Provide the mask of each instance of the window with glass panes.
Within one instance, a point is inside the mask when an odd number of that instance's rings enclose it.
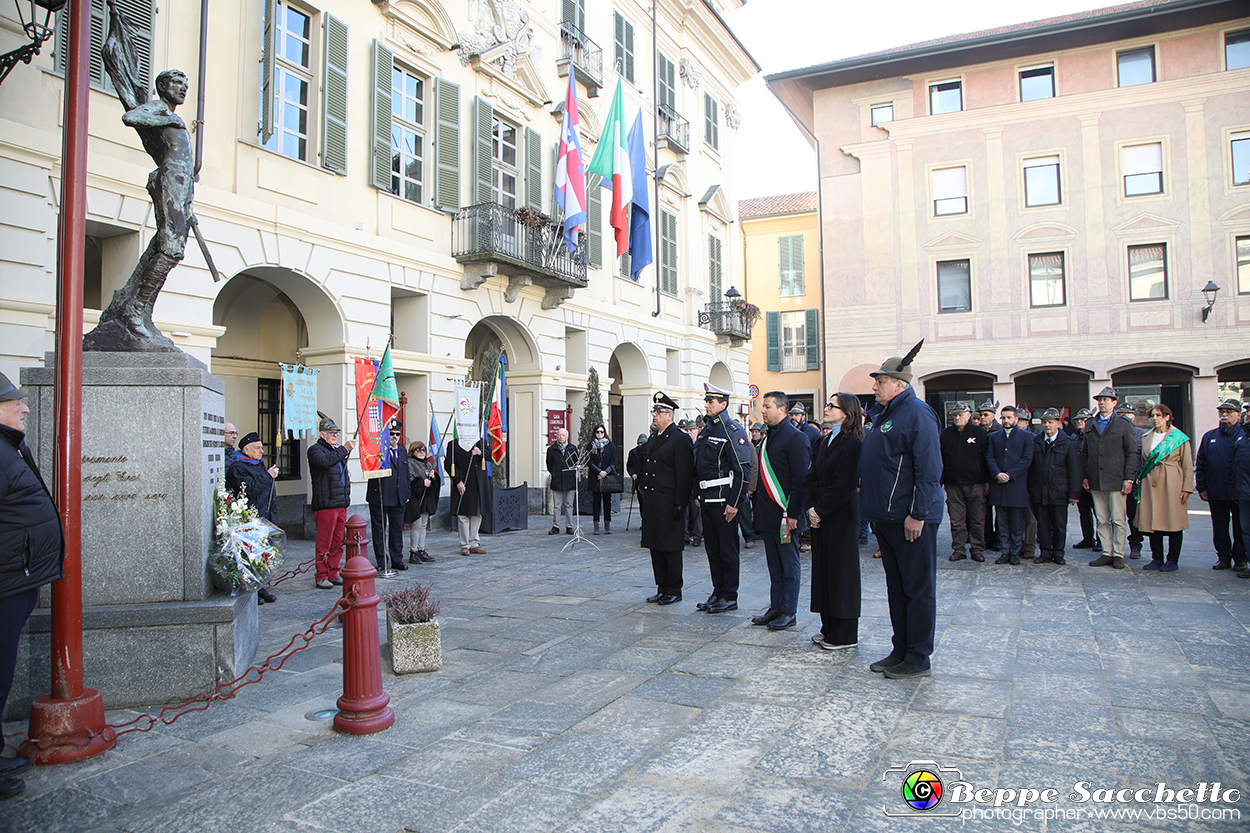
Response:
[[[1051,98],[1055,96],[1054,77],[1054,65],[1021,69],[1019,75],[1020,97],[1021,102]]]
[[[292,158],[308,161],[310,125],[310,93],[312,89],[312,16],[284,2],[279,2],[276,9],[275,60],[274,88],[277,96],[274,132],[263,146]]]
[[[1235,238],[1235,251],[1237,263],[1237,292],[1241,295],[1250,294],[1250,235]]]
[[[509,209],[516,209],[517,203],[519,174],[517,145],[518,139],[518,128],[495,116],[492,123],[493,138],[492,149],[492,201]]]
[[[930,102],[930,113],[934,115],[962,111],[962,82],[958,80],[931,84],[929,88]]]
[[[1027,207],[1057,205],[1061,202],[1061,194],[1059,173],[1060,159],[1057,155],[1024,160],[1025,203]]]
[[[932,170],[933,209],[935,216],[965,214],[968,210],[967,168],[963,166],[948,168]]]
[[[276,465],[279,470],[277,480],[299,479],[300,475],[300,466],[299,441],[288,437],[289,441],[285,441],[278,445],[275,441],[282,429],[282,398],[281,379],[257,379],[258,387],[257,394],[257,432],[261,437],[264,449],[263,464],[267,467]]]
[[[1028,258],[1031,307],[1052,307],[1065,305],[1065,266],[1064,255],[1061,251],[1052,253],[1030,254]]]
[[[793,311],[791,312],[782,312],[780,317],[781,327],[780,339],[781,355],[781,370],[784,372],[807,371],[807,354],[806,311]]]
[[[421,203],[425,152],[424,102],[425,80],[396,65],[392,70],[392,179],[391,192],[412,202]]]
[[[1140,49],[1117,52],[1117,75],[1119,87],[1125,87],[1152,83],[1156,80],[1155,67],[1155,55],[1153,46]]]
[[[894,110],[892,102],[885,104],[873,105],[870,110],[871,124],[876,126],[894,121]]]
[[[1167,281],[1166,244],[1159,243],[1128,247],[1128,263],[1131,301],[1161,300],[1168,298]]]
[[[1244,69],[1250,66],[1250,29],[1225,34],[1225,48],[1226,70]]]
[[[1231,138],[1230,146],[1233,178],[1233,185],[1243,185],[1250,184],[1250,132],[1241,134],[1234,134]]]
[[[1154,143],[1121,147],[1124,187],[1124,193],[1126,197],[1156,194],[1163,193],[1163,166],[1162,143]]]
[[[966,259],[941,262],[937,263],[937,281],[938,285],[939,313],[945,313],[971,311],[970,272],[970,261]]]

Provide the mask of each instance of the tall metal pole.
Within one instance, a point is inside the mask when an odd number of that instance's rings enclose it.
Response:
[[[64,577],[52,585],[51,630],[51,694],[33,699],[28,740],[21,752],[39,764],[64,763],[98,754],[115,745],[115,736],[105,728],[101,693],[83,687],[82,583],[81,558],[81,439],[82,361],[88,120],[89,62],[91,3],[75,2],[65,6],[69,27],[61,181],[61,212],[59,217],[55,397],[54,489],[65,537]],[[41,748],[41,739],[54,738],[46,748]]]
[[[659,199],[659,172],[660,168],[658,160],[659,147],[658,140],[659,115],[658,48],[657,9],[659,0],[653,0],[652,6],[653,42],[653,155],[655,173],[653,180],[653,196],[651,214],[655,244],[653,250],[657,256],[653,258],[656,268],[656,307],[652,317],[658,317],[661,313],[661,287],[664,256],[662,245],[662,212]]]

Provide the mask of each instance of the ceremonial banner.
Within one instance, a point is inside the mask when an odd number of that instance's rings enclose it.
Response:
[[[458,379],[455,383],[455,399],[456,405],[454,426],[456,443],[468,452],[481,438],[480,413],[480,382],[466,382]]]
[[[385,388],[386,377],[379,379],[379,366],[384,371],[389,368],[389,356],[385,356],[383,361],[360,358],[355,359],[358,429],[358,437],[363,478],[368,479],[388,476],[390,471],[381,450],[389,446],[389,433],[384,427],[397,412],[397,408],[384,399],[378,397],[379,388]],[[394,388],[393,371],[390,376],[390,389]]]
[[[316,379],[318,370],[306,367],[282,364],[283,408],[283,426],[285,431],[293,432],[298,436],[312,436],[317,433],[318,423],[316,404]]]
[[[504,355],[501,353],[489,411],[487,433],[491,442],[489,455],[490,461],[493,465],[499,465],[504,459],[506,452],[506,441],[505,437],[506,427],[503,403],[506,403],[506,392],[504,376]]]

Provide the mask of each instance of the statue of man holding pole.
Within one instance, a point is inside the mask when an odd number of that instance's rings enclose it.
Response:
[[[102,48],[103,61],[125,110],[122,121],[136,130],[145,149],[158,166],[148,176],[147,189],[153,202],[157,230],[126,284],[114,294],[97,327],[83,339],[85,351],[179,352],[178,347],[158,330],[151,319],[156,299],[169,273],[183,257],[189,231],[193,230],[215,280],[220,280],[200,233],[193,213],[194,163],[191,140],[184,122],[173,110],[185,101],[188,89],[188,77],[180,70],[166,70],[156,77],[157,98],[150,101],[146,83],[141,79],[131,24],[123,17],[113,0],[109,0],[109,33]]]

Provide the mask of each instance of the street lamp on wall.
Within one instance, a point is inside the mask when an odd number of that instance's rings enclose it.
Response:
[[[1204,288],[1202,292],[1206,300],[1206,305],[1201,312],[1202,322],[1206,323],[1213,307],[1220,288],[1212,279]]]
[[[67,0],[14,0],[19,20],[23,30],[31,42],[0,56],[0,83],[2,83],[19,61],[28,64],[39,54],[41,47],[54,33],[52,16],[65,6]],[[37,21],[37,9],[44,9],[42,24]],[[29,23],[22,8],[29,4]]]

